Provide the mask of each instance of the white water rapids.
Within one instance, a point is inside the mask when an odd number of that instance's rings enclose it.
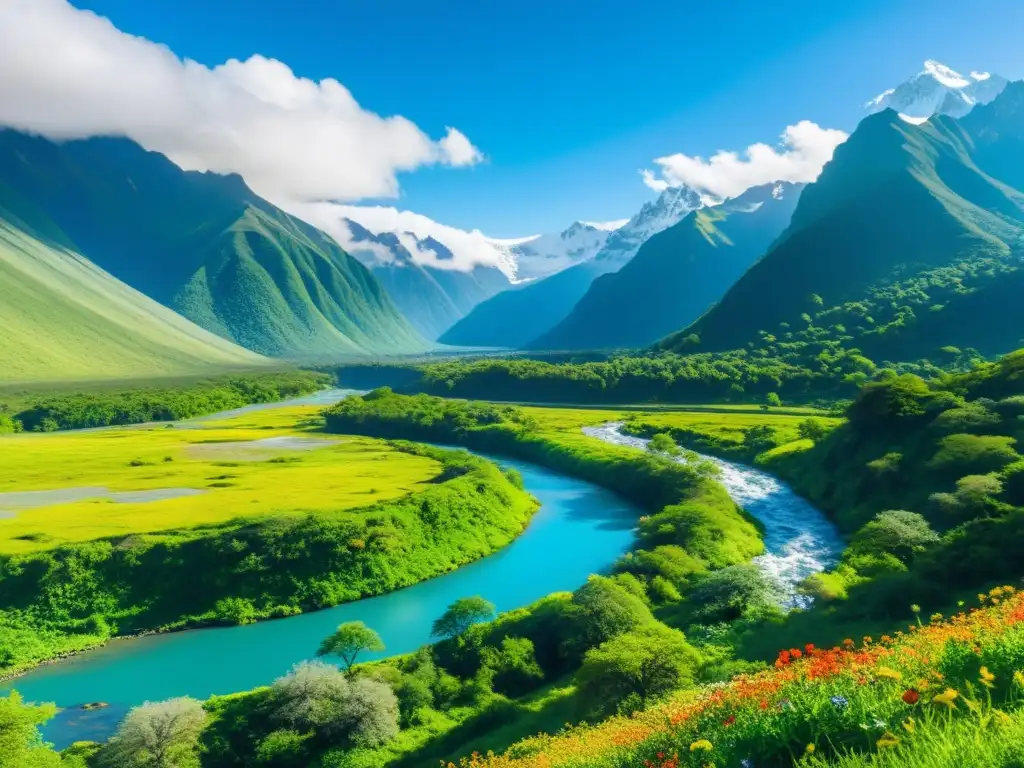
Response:
[[[844,545],[837,528],[821,512],[779,480],[757,469],[698,453],[700,457],[713,463],[720,471],[719,480],[736,503],[763,524],[764,553],[753,561],[779,584],[785,595],[785,607],[807,608],[812,598],[797,592],[797,585],[806,577],[829,568],[837,562]],[[612,444],[646,450],[649,440],[622,433],[622,422],[612,422],[601,426],[583,428],[584,433]],[[682,457],[675,460],[685,464],[686,458]]]

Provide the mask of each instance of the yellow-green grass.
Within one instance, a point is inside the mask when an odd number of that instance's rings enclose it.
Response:
[[[539,422],[542,432],[555,433],[563,440],[591,440],[580,431],[585,426],[595,426],[611,421],[620,421],[633,418],[646,425],[671,431],[677,430],[706,438],[710,441],[735,446],[742,446],[747,429],[759,426],[767,426],[776,430],[777,440],[781,447],[794,443],[794,448],[806,447],[807,441],[801,441],[798,429],[800,423],[813,414],[829,429],[841,423],[842,419],[824,416],[820,412],[808,409],[806,414],[782,413],[738,406],[728,411],[717,411],[722,406],[691,406],[692,410],[646,408],[641,415],[634,410],[609,408],[524,406],[520,408]]]
[[[648,412],[638,417],[643,423],[669,430],[682,430],[718,441],[738,445],[743,444],[746,430],[754,427],[765,426],[775,429],[780,445],[800,439],[798,427],[809,416],[764,412],[742,411],[728,413],[671,411],[667,412]],[[828,428],[841,424],[842,419],[811,413]]]
[[[440,465],[435,460],[394,450],[383,441],[364,437],[322,435],[326,446],[312,450],[260,450],[254,462],[252,450],[235,455],[201,455],[196,446],[291,435],[315,437],[317,407],[292,407],[251,413],[227,419],[194,423],[193,428],[131,427],[91,432],[11,435],[0,438],[0,493],[102,485],[114,492],[168,488],[202,489],[203,494],[159,501],[122,503],[102,498],[19,510],[11,519],[0,519],[0,554],[26,553],[70,542],[220,524],[240,518],[251,519],[319,512],[335,514],[413,492],[439,473]]]

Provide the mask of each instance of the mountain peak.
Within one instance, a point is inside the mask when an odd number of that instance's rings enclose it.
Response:
[[[892,108],[909,121],[927,119],[936,114],[944,114],[954,117],[963,117],[977,104],[988,104],[1006,87],[1007,80],[999,75],[973,70],[967,76],[934,59],[927,59],[920,72],[894,88],[888,89],[866,103],[865,107],[870,113]]]

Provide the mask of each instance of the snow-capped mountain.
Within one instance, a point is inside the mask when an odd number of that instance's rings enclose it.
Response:
[[[603,223],[577,221],[561,233],[551,233],[515,240],[490,240],[492,244],[503,251],[515,264],[517,282],[532,280],[548,276],[595,257],[616,229],[627,221]]]
[[[1002,92],[1008,81],[1000,75],[973,71],[968,75],[963,75],[934,60],[927,60],[921,72],[894,88],[887,90],[864,105],[871,114],[891,107],[903,116],[916,120],[926,119],[936,114],[944,114],[955,118],[964,116],[977,104],[987,104]]]
[[[694,190],[685,186],[665,188],[656,200],[644,204],[639,211],[626,224],[612,232],[595,259],[616,263],[615,269],[629,261],[636,253],[642,244],[653,235],[681,221],[688,213],[705,205],[706,201]]]

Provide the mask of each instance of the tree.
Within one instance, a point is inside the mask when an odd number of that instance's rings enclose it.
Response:
[[[5,697],[0,697],[0,766],[17,766],[21,768],[58,768],[62,763],[59,755],[43,743],[38,730],[38,726],[50,719],[56,712],[54,705],[25,705],[17,691],[13,691]]]
[[[647,450],[652,453],[661,454],[668,456],[678,456],[681,452],[680,448],[669,434],[662,432],[654,435],[650,440],[647,446]]]
[[[323,640],[317,652],[317,656],[325,656],[332,655],[341,658],[345,666],[347,673],[351,675],[353,667],[359,654],[365,651],[372,652],[380,652],[385,650],[385,646],[378,634],[360,621],[342,623],[334,633]]]
[[[642,599],[607,577],[591,576],[586,583],[575,591],[572,598],[574,609],[573,615],[578,628],[575,639],[586,648],[594,647],[616,636],[652,620],[652,614]]]
[[[365,678],[350,679],[337,668],[319,661],[300,663],[287,675],[274,682],[271,691],[273,720],[285,727],[300,733],[311,732],[324,739],[341,740],[360,746],[375,746],[393,737],[398,732],[398,702],[391,688],[385,683]]]
[[[641,628],[622,634],[587,652],[579,672],[581,701],[597,702],[602,711],[613,710],[626,701],[634,705],[629,709],[638,709],[668,692],[692,682],[695,670],[700,662],[700,656],[686,641],[682,633],[658,623],[652,623]]]
[[[765,405],[769,407],[780,407],[782,403],[780,396],[775,392],[768,392],[765,397]]]
[[[810,417],[801,421],[798,425],[798,433],[801,438],[811,440],[817,442],[827,435],[828,429],[819,418]]]
[[[495,616],[495,608],[493,604],[479,596],[458,599],[448,607],[444,614],[433,623],[431,635],[434,637],[450,639],[460,636],[474,624],[490,620]]]
[[[101,762],[114,768],[192,768],[199,765],[198,748],[200,735],[206,722],[207,715],[201,702],[186,696],[155,703],[146,703],[131,710],[103,751]]]

